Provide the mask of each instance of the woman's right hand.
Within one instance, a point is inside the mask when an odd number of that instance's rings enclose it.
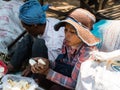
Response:
[[[45,72],[48,72],[49,68],[49,60],[44,58],[38,57],[37,58],[33,58],[37,63],[32,66],[31,67],[31,71],[34,73],[45,74],[43,75],[48,74]],[[45,64],[40,63],[39,60],[40,59],[42,59]]]

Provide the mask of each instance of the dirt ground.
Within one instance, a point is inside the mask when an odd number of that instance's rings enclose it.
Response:
[[[65,12],[68,11],[73,8],[81,6],[80,5],[80,0],[45,0],[44,4],[46,4],[47,3],[51,5],[50,8],[54,10],[61,11]],[[115,5],[116,4],[120,4],[120,0],[109,0],[106,5],[105,8],[108,8]],[[54,17],[58,18],[58,17],[55,13],[47,12],[47,16],[50,17]],[[117,1],[115,2],[112,1]]]
[[[70,10],[71,9],[79,6],[80,4],[79,0],[46,0],[45,5],[47,3],[51,5],[50,8],[54,10],[65,12]],[[47,12],[47,16],[50,17],[48,16],[53,17],[57,17],[57,15],[53,13]]]
[[[51,7],[55,9],[60,9],[58,10],[62,9],[60,10],[65,10],[65,9],[74,7],[79,6],[80,3],[79,0],[48,0],[48,2],[51,6]]]

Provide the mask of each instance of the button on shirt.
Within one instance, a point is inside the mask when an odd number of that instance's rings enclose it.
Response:
[[[45,43],[48,49],[48,56],[49,60],[54,61],[60,53],[61,52],[62,44],[63,46],[63,41],[65,36],[64,31],[64,27],[61,27],[60,30],[56,31],[55,32],[54,25],[57,24],[60,20],[53,18],[47,18],[45,31],[43,35],[42,36],[38,36],[39,38],[43,38],[45,41]]]

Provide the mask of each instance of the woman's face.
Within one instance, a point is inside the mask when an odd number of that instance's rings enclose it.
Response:
[[[69,24],[66,24],[65,27],[65,39],[66,45],[75,47],[79,46],[82,41],[81,40],[77,35],[75,30],[74,27]]]

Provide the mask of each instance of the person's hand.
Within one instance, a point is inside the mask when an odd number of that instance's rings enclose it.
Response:
[[[26,76],[30,75],[31,71],[31,66],[29,66],[31,65],[27,66],[25,70],[22,72],[22,76]]]
[[[49,69],[49,60],[44,58],[42,58],[36,57],[38,58],[34,58],[34,59],[37,63],[32,66],[31,65],[31,70],[33,73],[37,73],[46,75]],[[39,60],[40,59],[42,59],[45,64],[40,63]]]

